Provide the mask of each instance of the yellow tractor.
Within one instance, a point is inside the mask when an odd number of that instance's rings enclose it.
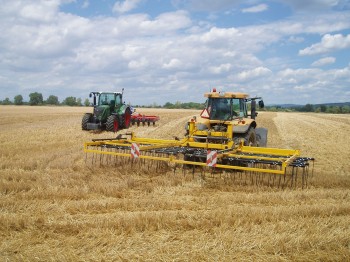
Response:
[[[205,93],[206,100],[205,107],[199,116],[195,116],[190,120],[195,123],[195,126],[191,136],[194,141],[227,144],[232,148],[234,144],[238,145],[243,140],[244,145],[253,146],[260,146],[265,147],[267,143],[267,128],[258,128],[255,119],[258,114],[256,111],[256,100],[259,100],[258,104],[260,108],[264,107],[263,101],[260,97],[250,98],[248,94],[227,92],[217,92],[214,87],[213,92]],[[186,128],[186,135],[189,135],[189,123]],[[247,113],[250,107],[250,114]]]
[[[154,166],[158,167],[160,163],[168,163],[175,171],[177,167],[182,167],[183,172],[190,167],[194,172],[199,169],[201,174],[208,170],[211,174],[223,173],[232,180],[245,184],[249,183],[259,185],[276,186],[307,187],[310,166],[313,171],[313,158],[301,157],[299,150],[290,149],[268,148],[264,147],[266,143],[267,130],[263,128],[258,128],[255,120],[256,114],[256,99],[260,107],[265,106],[260,98],[249,98],[247,94],[226,92],[222,93],[214,91],[205,94],[207,101],[201,114],[190,119],[186,127],[186,134],[183,138],[167,139],[139,138],[132,132],[120,134],[115,138],[97,139],[84,143],[84,150],[87,154],[86,161],[90,158],[94,166],[97,160],[102,164],[113,165],[118,167],[129,163],[133,166],[136,162],[141,166]],[[250,106],[250,114],[247,113]]]

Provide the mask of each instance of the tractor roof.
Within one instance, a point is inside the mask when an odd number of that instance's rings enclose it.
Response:
[[[101,94],[122,94],[122,92],[98,92]]]
[[[236,92],[216,92],[216,90],[215,88],[212,92],[206,93],[204,95],[205,97],[218,98],[248,98],[249,96],[248,94]]]

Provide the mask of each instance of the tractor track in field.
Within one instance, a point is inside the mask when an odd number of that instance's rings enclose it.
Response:
[[[152,110],[148,109],[151,111],[145,110],[141,113],[147,114],[158,115],[160,119],[155,125],[145,126],[139,125],[141,126],[131,126],[128,130],[135,132],[136,135],[140,137],[145,137],[167,139],[172,139],[176,137],[182,138],[185,133],[185,126],[187,121],[194,115],[198,114],[200,111],[190,110],[183,110],[179,111],[177,115],[174,115],[174,113],[168,110],[158,110],[156,109]]]
[[[274,119],[274,122],[277,127],[278,134],[282,141],[281,146],[289,148],[300,149],[303,155],[316,158],[316,172],[327,174],[333,173],[337,175],[350,175],[347,170],[350,170],[350,140],[348,135],[350,132],[350,115],[333,115],[310,113],[287,113],[279,112]]]

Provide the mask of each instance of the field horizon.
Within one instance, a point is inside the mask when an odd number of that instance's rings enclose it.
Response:
[[[318,113],[259,112],[257,122],[259,126],[268,128],[268,147],[301,149],[302,155],[316,158],[313,176],[307,189],[286,189],[222,183],[205,183],[197,176],[159,172],[151,172],[136,166],[93,166],[85,161],[83,143],[94,138],[110,138],[127,131],[134,131],[137,136],[170,139],[183,136],[186,120],[192,116],[198,114],[198,110],[137,108],[137,112],[161,116],[156,126],[144,127],[131,126],[129,130],[122,130],[117,133],[81,131],[81,118],[85,112],[91,112],[91,107],[19,106],[0,106],[0,140],[1,144],[0,155],[0,259],[7,261],[227,261],[237,260],[250,261],[345,261],[350,259],[350,115],[334,115]]]

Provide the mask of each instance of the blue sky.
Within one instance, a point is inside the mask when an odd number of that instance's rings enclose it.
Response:
[[[118,91],[125,88],[125,101],[134,105],[164,104],[168,102],[204,102],[203,93],[214,87],[222,91],[236,91],[248,93],[252,96],[262,96],[267,104],[283,104],[287,103],[302,104],[311,103],[350,102],[350,2],[342,0],[276,0],[272,1],[208,0],[98,0],[0,0],[0,100],[22,94],[25,100],[29,100],[29,93],[41,92],[45,99],[50,95],[57,95],[60,101],[69,96],[86,99],[90,91]]]

